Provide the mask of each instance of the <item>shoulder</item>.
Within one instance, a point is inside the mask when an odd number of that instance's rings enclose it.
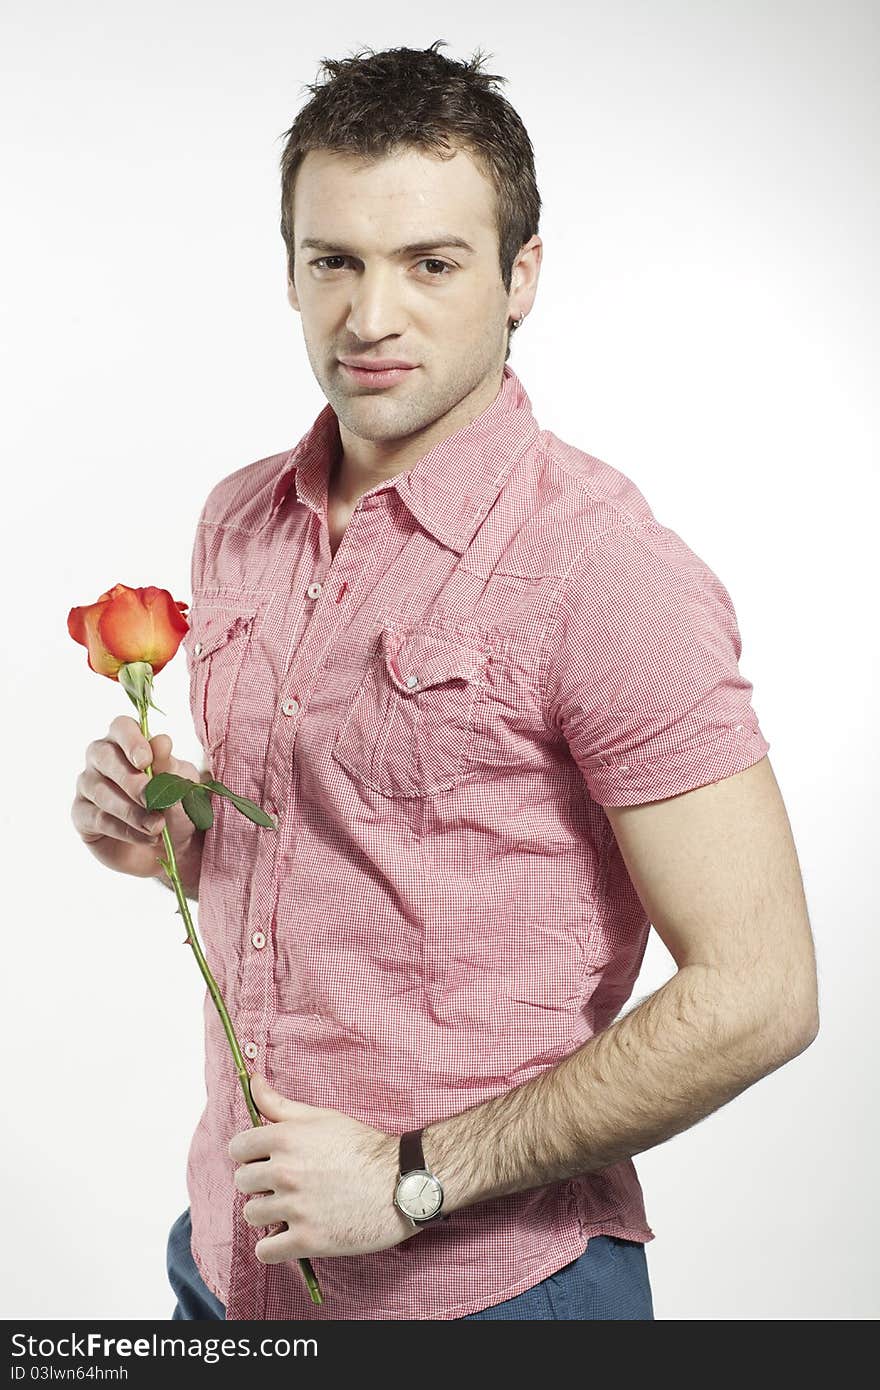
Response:
[[[679,533],[657,517],[642,491],[630,477],[604,460],[562,440],[550,432],[541,431],[530,458],[540,502],[534,513],[535,530],[551,538],[559,553],[559,574],[580,589],[586,580],[597,585],[604,578],[611,586],[627,576],[641,576],[644,583],[654,584],[659,580],[715,588],[724,602],[730,600],[716,573]]]
[[[275,485],[281,473],[289,465],[293,451],[288,449],[239,467],[216,482],[208,493],[201,512],[200,522],[206,525],[227,527],[249,532],[256,532],[267,520]]]
[[[647,526],[658,525],[648,501],[633,479],[601,458],[564,441],[550,431],[542,430],[507,480],[498,509],[496,539],[504,549],[501,565],[506,573],[569,579],[593,550],[610,545],[613,537],[636,533]]]
[[[598,519],[613,526],[634,526],[653,518],[651,507],[636,483],[627,475],[604,460],[563,440],[551,431],[544,430],[538,435],[533,453],[535,463],[540,469],[562,508],[574,516]]]

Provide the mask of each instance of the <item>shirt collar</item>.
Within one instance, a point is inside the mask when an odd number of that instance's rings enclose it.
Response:
[[[434,446],[407,471],[369,491],[393,486],[416,519],[444,544],[462,554],[497,497],[517,461],[540,432],[527,393],[515,372],[505,363],[500,389],[490,406],[473,421]],[[327,476],[341,446],[336,414],[328,403],[298,445],[287,455],[273,488],[270,515],[271,521],[291,487],[296,498],[322,516],[325,504]]]

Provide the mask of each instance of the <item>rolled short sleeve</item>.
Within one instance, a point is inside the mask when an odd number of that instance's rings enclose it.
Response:
[[[770,749],[751,703],[753,685],[740,673],[741,637],[731,597],[718,577],[673,530],[653,520],[633,527],[623,525],[600,538],[568,578],[557,616],[548,629],[542,669],[546,721],[561,732],[595,802],[605,806],[636,805],[665,798],[729,776],[760,760]]]

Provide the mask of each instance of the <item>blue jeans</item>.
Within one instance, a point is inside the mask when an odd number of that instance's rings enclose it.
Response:
[[[654,1320],[654,1314],[644,1244],[609,1235],[591,1236],[584,1253],[531,1288],[511,1298],[457,1320]],[[171,1226],[167,1248],[167,1272],[177,1303],[171,1318],[189,1320],[208,1319],[225,1320],[225,1308],[202,1280],[192,1257],[190,1211],[188,1207]]]

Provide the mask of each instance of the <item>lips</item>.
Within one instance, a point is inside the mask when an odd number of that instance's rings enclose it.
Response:
[[[342,357],[338,360],[344,365],[360,370],[369,371],[384,371],[400,369],[412,369],[415,365],[401,359],[372,359],[352,357]]]
[[[396,365],[394,359],[389,359],[380,366],[376,364],[366,367],[354,360],[339,359],[342,371],[352,382],[376,389],[390,387],[402,381],[412,372],[418,368],[409,363]]]

